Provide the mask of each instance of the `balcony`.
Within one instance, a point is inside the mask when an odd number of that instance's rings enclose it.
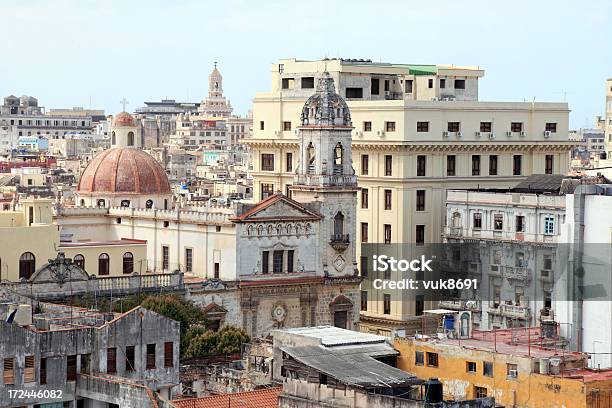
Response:
[[[530,310],[529,306],[516,305],[500,304],[500,311],[502,315],[507,317],[514,318],[525,319],[529,319],[530,315]]]
[[[324,175],[306,174],[304,175],[300,174],[296,175],[294,181],[295,185],[312,185],[335,186],[357,186],[357,180],[355,175]]]
[[[540,280],[543,282],[552,283],[554,279],[554,271],[552,270],[541,270],[540,273]]]
[[[330,238],[330,245],[335,249],[340,251],[344,250],[348,247],[350,243],[350,239],[349,234],[332,234]]]
[[[476,300],[441,300],[439,303],[439,307],[445,309],[461,311],[467,310],[474,311],[480,311],[480,302]]]

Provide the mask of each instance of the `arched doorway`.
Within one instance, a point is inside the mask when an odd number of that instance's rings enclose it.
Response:
[[[19,262],[19,279],[29,279],[35,271],[35,256],[30,252],[26,252],[21,255]]]
[[[104,253],[99,256],[98,263],[98,275],[101,276],[109,275],[109,258],[108,254]]]
[[[131,252],[127,252],[123,254],[123,274],[129,274],[133,273],[134,269],[134,260],[133,255]]]

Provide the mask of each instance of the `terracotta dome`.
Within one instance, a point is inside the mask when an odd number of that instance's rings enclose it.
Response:
[[[135,126],[135,120],[133,116],[128,113],[124,111],[125,112],[121,112],[114,118],[113,123],[114,126]]]
[[[77,194],[104,193],[131,194],[148,194],[161,195],[172,194],[166,173],[160,164],[150,155],[138,149],[132,148],[111,148],[96,155],[84,171],[80,179],[77,190]]]

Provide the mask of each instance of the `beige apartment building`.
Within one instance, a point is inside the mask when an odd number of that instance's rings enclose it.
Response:
[[[354,167],[358,180],[357,239],[362,243],[401,244],[423,244],[440,242],[445,219],[446,191],[452,189],[510,187],[532,174],[564,174],[568,167],[568,153],[573,145],[568,140],[569,109],[566,103],[516,102],[484,102],[478,100],[478,83],[485,71],[476,67],[377,63],[366,60],[331,60],[307,61],[284,59],[272,65],[271,92],[256,93],[253,106],[253,137],[247,141],[253,152],[254,200],[264,199],[278,190],[288,194],[297,169],[299,144],[296,134],[301,108],[323,72],[328,71],[336,84],[337,92],[346,99],[352,115],[352,151]],[[406,298],[384,299],[380,291],[368,291],[367,298],[362,299],[361,330],[388,334],[395,327],[403,327],[415,312],[415,302]],[[358,266],[362,274],[369,260],[361,258]]]

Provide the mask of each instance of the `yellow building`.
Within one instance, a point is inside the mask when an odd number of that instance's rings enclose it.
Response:
[[[99,242],[60,242],[60,227],[52,223],[52,209],[53,203],[52,199],[25,198],[21,200],[17,211],[0,211],[0,281],[6,280],[14,282],[24,279],[28,279],[51,259],[55,259],[59,252],[64,252],[66,257],[71,258],[90,275],[105,276],[118,276],[134,273],[145,273],[153,269],[146,262],[147,240],[123,239]]]
[[[463,400],[487,396],[494,397],[497,404],[509,408],[612,408],[612,370],[599,371],[586,369],[588,354],[541,348],[535,344],[528,345],[524,337],[517,342],[516,333],[512,344],[513,334],[508,330],[499,330],[495,340],[491,332],[479,339],[477,332],[472,339],[425,340],[412,338],[395,338],[395,347],[400,353],[397,362],[397,367],[421,378],[437,378],[443,383],[445,398]]]
[[[353,164],[361,190],[358,194],[357,225],[359,243],[423,244],[440,242],[444,220],[446,191],[450,189],[486,187],[511,187],[532,174],[565,174],[568,167],[568,153],[572,145],[568,140],[569,109],[566,103],[516,102],[483,102],[478,100],[478,82],[485,72],[476,67],[374,63],[362,60],[338,60],[304,61],[285,59],[272,65],[272,91],[256,94],[253,107],[253,137],[244,141],[252,147],[254,200],[261,200],[278,191],[288,194],[297,169],[299,142],[295,132],[300,120],[301,107],[324,71],[328,71],[334,80],[339,94],[346,99],[351,112]],[[416,312],[415,300],[402,297],[392,298],[389,307],[385,307],[384,294],[362,284],[363,300],[361,330],[389,335],[393,327],[402,327]],[[360,258],[359,266],[362,271],[368,259]]]

